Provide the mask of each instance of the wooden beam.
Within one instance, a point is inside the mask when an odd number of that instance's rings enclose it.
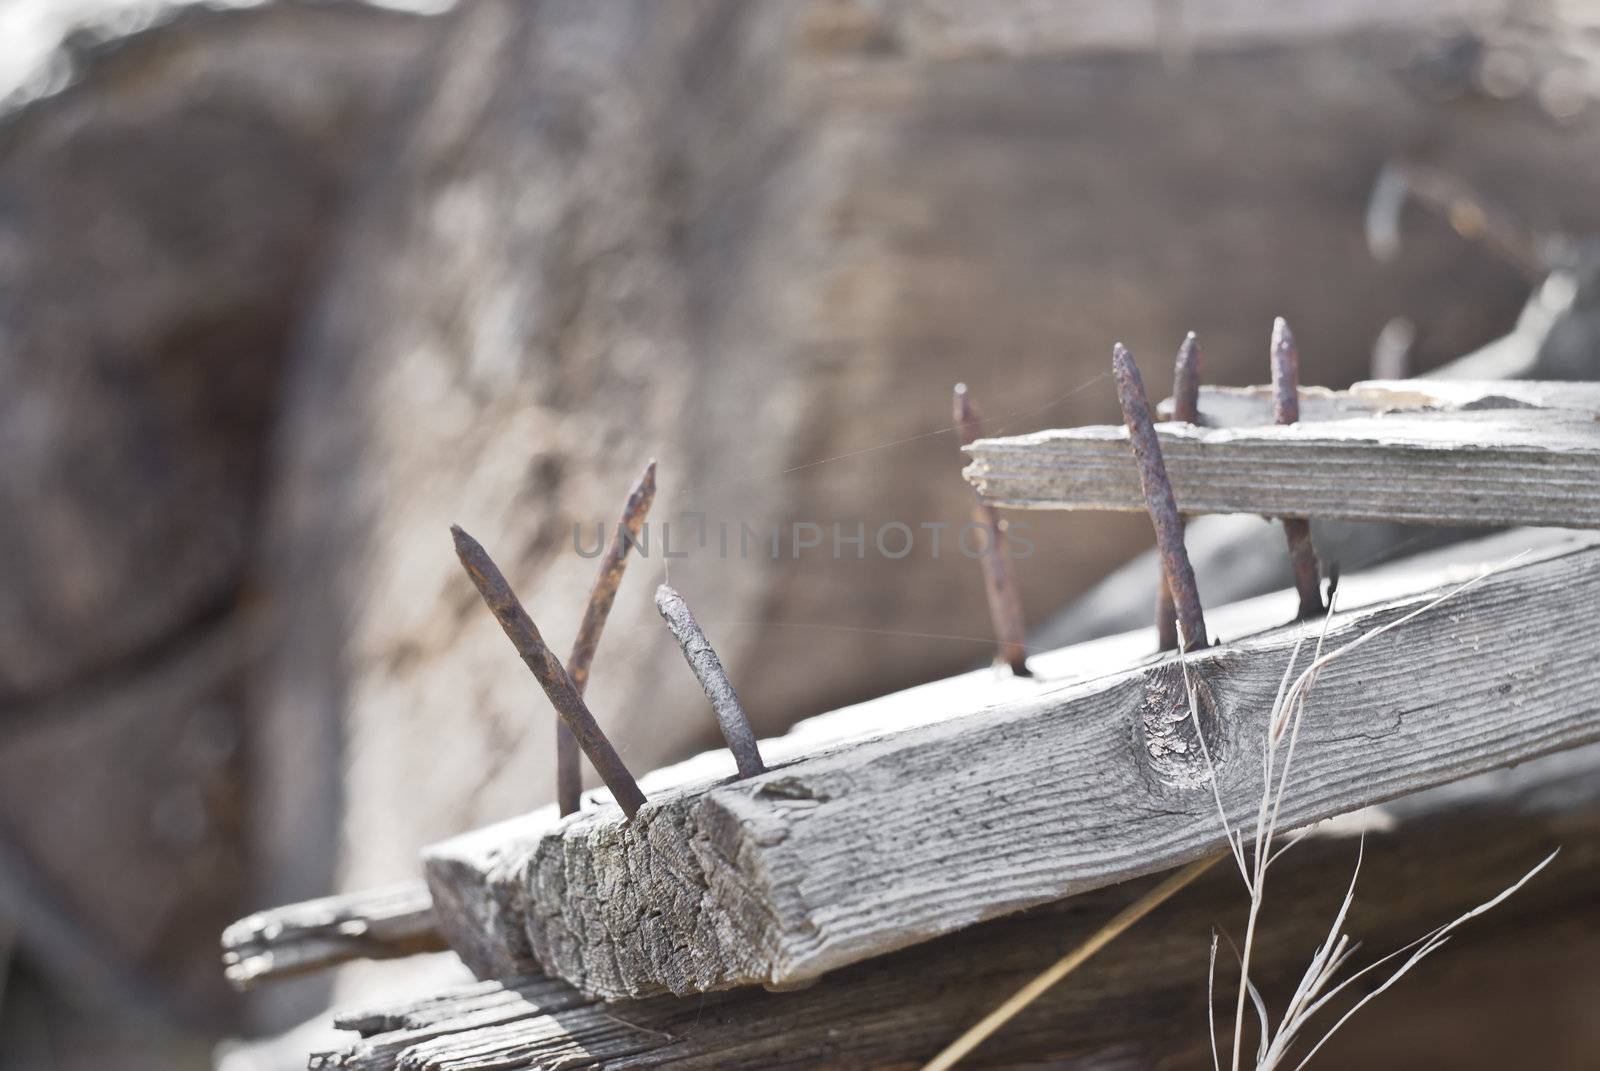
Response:
[[[1600,411],[1600,384],[1588,382],[1424,379],[1362,381],[1341,392],[1319,387],[1300,388],[1300,422],[1305,423],[1373,416],[1386,411],[1427,410],[1460,412],[1533,408],[1563,410],[1593,414]],[[1199,402],[1200,425],[1208,427],[1261,427],[1275,424],[1271,386],[1244,387],[1202,387]],[[1172,419],[1172,400],[1168,398],[1159,405],[1163,419]]]
[[[1156,427],[1179,508],[1186,513],[1249,513],[1270,516],[1468,526],[1531,525],[1600,528],[1600,425],[1590,413],[1558,410],[1516,409],[1383,415],[1278,427],[1215,429],[1165,423]],[[1145,508],[1125,429],[1119,426],[1092,426],[977,441],[966,449],[973,460],[964,473],[981,495],[996,505],[1010,508],[1138,510]]]
[[[236,988],[244,991],[265,980],[296,976],[357,959],[388,959],[449,948],[438,929],[429,892],[424,882],[414,881],[377,889],[299,903],[251,915],[227,927],[222,938],[226,979]]]
[[[312,1058],[310,1067],[376,1071],[429,1066],[475,1071],[501,1067],[789,1069],[917,1066],[1144,890],[1148,878],[1011,916],[871,962],[848,967],[799,992],[771,993],[758,990],[602,1004],[549,977],[484,983],[339,1016],[336,1024],[361,1036]],[[1358,967],[1492,896],[1558,844],[1564,855],[1531,885],[1470,927],[1441,956],[1457,974],[1479,970],[1485,1005],[1504,997],[1494,983],[1512,949],[1529,947],[1527,925],[1536,925],[1543,940],[1597,947],[1600,926],[1590,905],[1600,892],[1600,871],[1582,862],[1600,848],[1600,748],[1589,747],[1409,797],[1362,818],[1370,830],[1349,933],[1365,945]],[[1204,1007],[1206,957],[1213,926],[1239,930],[1248,903],[1235,872],[1220,865],[1045,995],[974,1054],[973,1067],[1049,1062],[1049,1066],[1210,1066]],[[1288,992],[1337,910],[1355,859],[1352,821],[1342,837],[1314,836],[1276,864],[1254,956],[1254,974],[1274,1004]],[[1419,982],[1388,1000],[1427,1000],[1427,986]],[[1222,967],[1218,986],[1230,985],[1233,973]]]
[[[563,819],[554,803],[535,812],[458,836],[428,848],[423,854],[425,879],[431,892],[439,930],[468,967],[479,978],[511,978],[541,971],[523,927],[522,876],[526,861],[542,838],[559,827]]]
[[[525,942],[533,960],[586,993],[611,998],[690,993],[753,984],[784,987],[1012,912],[1188,862],[1221,845],[1215,806],[1175,660],[1135,662],[1145,651],[1121,637],[1035,657],[1032,681],[975,673],[836,712],[763,746],[773,770],[739,782],[724,752],[648,777],[649,805],[630,823],[611,805],[560,820],[531,817],[528,839],[497,856],[497,907],[461,924],[490,946]],[[1506,569],[1325,668],[1309,701],[1285,823],[1307,822],[1600,738],[1600,636],[1589,621],[1600,592],[1600,547],[1578,538]],[[1254,813],[1260,786],[1261,743],[1274,694],[1298,645],[1316,637],[1317,625],[1271,629],[1189,657],[1190,672],[1203,689],[1210,751],[1220,765],[1217,792],[1235,822]],[[1406,595],[1337,614],[1327,627],[1330,650],[1417,610],[1441,593],[1436,576],[1412,576]],[[427,856],[435,891],[459,884],[458,902],[480,903],[483,873],[468,874],[446,847]],[[1226,615],[1217,615],[1217,633],[1240,636]]]

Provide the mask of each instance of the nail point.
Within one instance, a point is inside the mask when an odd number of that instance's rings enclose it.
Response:
[[[1275,318],[1272,331],[1272,345],[1275,351],[1294,346],[1295,342],[1294,335],[1286,319],[1280,316]]]

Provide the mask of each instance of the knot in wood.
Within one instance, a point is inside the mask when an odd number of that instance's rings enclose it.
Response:
[[[1212,692],[1199,665],[1190,665],[1186,683],[1183,667],[1175,661],[1162,664],[1148,672],[1136,719],[1136,732],[1141,758],[1156,782],[1187,791],[1208,784],[1212,767],[1222,766],[1223,737]]]

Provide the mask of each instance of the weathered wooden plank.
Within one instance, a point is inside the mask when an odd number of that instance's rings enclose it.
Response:
[[[1551,380],[1472,380],[1440,377],[1397,380],[1370,380],[1354,383],[1346,393],[1378,410],[1417,408],[1463,411],[1526,408],[1552,409],[1591,414],[1600,413],[1600,383]]]
[[[1106,672],[1127,662],[1126,640],[1075,647],[1033,659],[1033,682],[976,674],[834,713],[801,733],[764,744],[774,769],[761,776],[731,783],[732,760],[703,759],[646,779],[651,804],[627,824],[612,806],[569,817],[542,833],[513,873],[521,892],[496,922],[506,943],[524,932],[534,960],[587,993],[613,998],[712,990],[755,983],[780,988],[1004,914],[1191,860],[1221,843],[1210,790],[1173,660]],[[1590,671],[1600,643],[1587,618],[1600,590],[1600,548],[1584,545],[1511,566],[1396,632],[1374,639],[1324,670],[1311,697],[1297,764],[1305,788],[1287,805],[1286,822],[1304,822],[1600,738],[1600,679]],[[1260,777],[1260,744],[1273,694],[1305,629],[1286,626],[1190,657],[1191,670],[1207,691],[1222,802],[1235,818],[1254,813]],[[1327,640],[1335,647],[1424,606],[1437,591],[1337,614]]]
[[[1589,413],[1526,409],[1396,414],[1278,427],[1212,429],[1167,423],[1156,426],[1178,505],[1186,513],[1254,513],[1271,516],[1475,526],[1526,524],[1600,528],[1600,425]],[[973,460],[964,473],[986,499],[1010,508],[1140,510],[1144,507],[1125,429],[1119,426],[1092,426],[978,441],[966,449]]]
[[[915,1067],[1143,890],[1137,881],[1021,913],[830,975],[807,989],[784,994],[753,990],[600,1004],[547,977],[478,984],[397,1005],[340,1015],[338,1024],[362,1036],[338,1050],[315,1055],[311,1067],[371,1071],[432,1067],[479,1071],[500,1067],[790,1069]],[[1341,825],[1346,832],[1367,827],[1366,865],[1350,930],[1374,958],[1498,891],[1557,844],[1564,856],[1532,885],[1469,929],[1445,955],[1456,970],[1506,962],[1508,945],[1527,945],[1526,921],[1534,919],[1546,938],[1596,940],[1600,927],[1591,906],[1600,889],[1600,871],[1582,862],[1600,848],[1600,747],[1563,753],[1405,798]],[[1095,958],[972,1055],[974,1068],[1051,1060],[1061,1067],[1122,1066],[1208,1066],[1203,1002],[1210,930],[1243,917],[1246,901],[1236,874],[1221,865]],[[1355,856],[1350,838],[1329,836],[1306,841],[1277,866],[1253,962],[1270,1001],[1281,996],[1320,940],[1343,894]],[[1501,997],[1486,981],[1483,1001]]]
[[[552,804],[532,813],[455,837],[424,851],[424,875],[433,898],[439,930],[471,971],[479,978],[511,978],[539,971],[521,921],[521,870],[540,838],[560,824],[559,806]]]
[[[1479,411],[1527,408],[1554,409],[1593,414],[1600,411],[1600,383],[1556,381],[1457,380],[1441,379],[1375,380],[1358,382],[1342,392],[1320,387],[1300,388],[1300,423],[1369,417],[1383,412],[1425,409],[1439,411]],[[1206,427],[1264,427],[1275,423],[1270,386],[1245,387],[1202,387],[1199,404],[1200,424]],[[1171,419],[1172,401],[1168,398],[1159,406],[1163,419]]]
[[[429,891],[424,882],[414,881],[357,893],[332,896],[253,914],[229,926],[221,936],[226,978],[236,989],[248,989],[264,980],[290,977],[322,969],[355,959],[389,959],[449,948],[438,928]]]

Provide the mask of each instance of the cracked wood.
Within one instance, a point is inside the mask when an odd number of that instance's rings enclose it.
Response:
[[[706,756],[647,778],[651,802],[629,823],[609,804],[560,820],[552,810],[514,823],[514,839],[485,870],[448,844],[429,853],[428,868],[446,933],[463,933],[480,947],[512,949],[589,994],[611,998],[690,993],[753,984],[781,988],[1005,914],[1189,861],[1220,846],[1220,833],[1175,661],[1136,663],[1149,637],[1138,634],[1037,656],[1034,681],[976,673],[826,715],[763,746],[772,770],[738,782],[727,754]],[[1600,647],[1588,613],[1600,594],[1600,547],[1575,534],[1564,544],[1510,567],[1324,669],[1310,699],[1285,824],[1302,823],[1600,738],[1600,680],[1590,671]],[[1189,658],[1204,689],[1208,743],[1221,768],[1218,789],[1234,821],[1254,814],[1259,788],[1259,740],[1291,652],[1316,629],[1288,626],[1248,635]],[[1458,555],[1447,571],[1374,586],[1380,602],[1333,616],[1327,640],[1334,648],[1418,608],[1472,572]],[[1233,638],[1259,627],[1264,612],[1287,618],[1293,607],[1271,599],[1220,609],[1215,632]],[[442,909],[452,888],[457,903],[495,909],[471,918]],[[1362,599],[1359,574],[1345,580],[1349,602]]]
[[[502,1067],[763,1069],[915,1067],[1144,890],[1138,884],[1103,889],[986,924],[830,975],[814,986],[787,994],[756,990],[601,1004],[554,979],[534,977],[482,983],[336,1016],[337,1025],[358,1035],[337,1050],[315,1054],[311,1067],[371,1071],[424,1067],[479,1071]],[[1600,746],[1563,753],[1407,797],[1315,835],[1277,865],[1253,969],[1270,999],[1290,988],[1339,907],[1356,856],[1352,833],[1367,828],[1366,860],[1352,932],[1370,951],[1356,965],[1378,957],[1493,893],[1557,844],[1564,853],[1536,882],[1469,928],[1448,955],[1454,972],[1481,970],[1486,979],[1504,970],[1508,948],[1527,945],[1526,927],[1594,940],[1600,872],[1584,863],[1600,846]],[[1034,1008],[985,1043],[975,1059],[984,1066],[1203,1066],[1210,1060],[1203,1020],[1207,934],[1219,922],[1231,926],[1247,908],[1235,871],[1219,866],[1040,998]],[[1483,1000],[1502,999],[1498,989],[1485,983]]]

